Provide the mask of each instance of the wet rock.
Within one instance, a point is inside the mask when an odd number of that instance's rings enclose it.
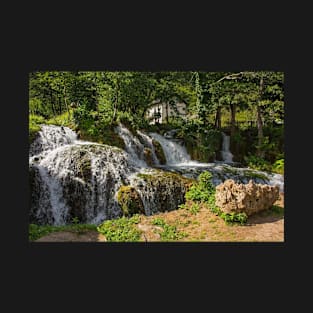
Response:
[[[123,215],[128,216],[130,216],[136,214],[143,214],[145,213],[143,204],[139,194],[138,193],[135,188],[134,188],[130,186],[121,186],[119,190],[118,191],[117,196],[118,202],[122,209],[123,213]]]
[[[144,173],[137,174],[135,178],[132,180],[131,185],[136,189],[140,196],[144,205],[146,215],[150,215],[159,212],[171,211],[177,209],[180,204],[184,203],[185,199],[184,197],[186,192],[194,180],[187,178],[175,173],[158,170],[153,170],[146,174]]]

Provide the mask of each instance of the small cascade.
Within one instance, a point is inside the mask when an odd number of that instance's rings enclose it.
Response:
[[[77,139],[77,134],[69,128],[60,126],[50,125],[41,125],[41,130],[40,130],[36,139],[31,145],[29,151],[30,157],[41,153],[42,152],[53,150],[61,146],[70,144],[74,143]]]
[[[141,199],[147,215],[175,209],[184,201],[184,195],[186,191],[184,178],[197,178],[205,170],[210,171],[213,177],[212,181],[215,186],[229,178],[241,183],[248,183],[250,179],[258,183],[273,185],[279,185],[280,191],[284,191],[284,179],[283,175],[258,171],[247,168],[237,168],[226,163],[232,163],[232,155],[229,150],[229,136],[223,136],[223,158],[225,163],[203,163],[192,161],[185,148],[172,139],[167,139],[160,135],[155,133],[146,134],[138,130],[138,138],[122,125],[117,126],[116,131],[124,140],[126,147],[126,151],[112,146],[78,140],[75,132],[68,128],[51,125],[42,125],[37,137],[30,147],[29,156],[29,166],[31,195],[30,222],[38,224],[62,225],[71,223],[73,218],[77,216],[81,223],[99,224],[105,220],[116,218],[122,215],[122,210],[118,202],[117,194],[121,186],[131,186],[135,188]],[[153,139],[159,142],[163,149],[167,161],[167,165],[161,165],[155,153]],[[159,169],[152,169],[145,161],[145,148],[149,148],[154,162]]]
[[[146,146],[151,150],[153,161],[155,165],[159,165],[160,163],[156,155],[155,148],[152,142],[153,139],[146,134],[138,130],[137,131],[138,135],[142,138]]]
[[[125,143],[126,151],[129,153],[134,164],[139,167],[147,167],[147,164],[144,159],[144,147],[137,137],[133,136],[133,135],[126,127],[121,124],[119,124],[115,129],[116,133],[123,139]]]
[[[231,153],[229,149],[230,147],[230,136],[229,136],[224,133],[222,133],[223,139],[222,145],[222,149],[221,154],[224,162],[228,163],[232,163],[233,161],[233,154]]]
[[[187,163],[191,161],[191,159],[186,150],[186,148],[171,140],[167,139],[160,135],[156,133],[149,133],[149,135],[160,143],[163,149],[166,158],[167,164],[168,165],[176,165],[182,163]]]
[[[42,153],[29,157],[31,192],[31,208],[30,217],[31,221],[40,224],[63,225],[71,222],[72,217],[78,217],[80,222],[97,224],[106,219],[114,218],[121,215],[121,210],[115,197],[116,192],[121,185],[128,182],[128,176],[137,170],[130,161],[130,156],[123,150],[109,146],[84,142],[78,140],[66,141],[68,130],[65,127],[65,133],[57,131],[50,127],[51,133],[45,129],[57,148],[47,151],[47,145],[37,150]],[[45,141],[41,139],[42,132],[37,139],[40,143]],[[38,141],[35,146],[40,147]],[[66,138],[58,138],[63,135]]]

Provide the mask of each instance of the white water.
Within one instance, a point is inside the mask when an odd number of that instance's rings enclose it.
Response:
[[[187,152],[185,147],[182,146],[172,140],[167,139],[160,135],[156,133],[149,133],[149,135],[160,143],[163,149],[166,159],[167,165],[176,165],[182,163],[190,163],[191,161],[190,157]]]
[[[133,136],[131,132],[124,126],[120,123],[115,129],[115,130],[119,136],[123,139],[125,143],[126,151],[130,154],[131,158],[137,167],[147,167],[147,163],[144,160],[144,147],[141,143],[137,137]]]
[[[155,148],[152,142],[153,139],[146,134],[142,132],[137,130],[138,135],[144,140],[147,146],[148,146],[152,153],[152,157],[155,165],[159,165],[160,163],[156,155]]]
[[[32,201],[31,214],[38,223],[44,224],[63,225],[71,222],[71,216],[80,215],[84,219],[80,222],[98,224],[105,220],[121,216],[121,209],[117,203],[116,194],[121,185],[134,185],[143,202],[146,214],[154,214],[159,200],[160,192],[156,186],[150,187],[146,186],[143,180],[133,179],[138,172],[148,173],[151,169],[144,160],[144,150],[146,146],[150,148],[156,166],[162,169],[179,173],[187,177],[197,178],[203,171],[208,170],[212,173],[214,186],[230,178],[238,182],[246,183],[251,179],[259,183],[266,183],[270,185],[279,185],[281,192],[284,187],[284,179],[282,175],[252,170],[248,168],[238,168],[222,163],[202,163],[191,160],[185,148],[175,141],[167,139],[157,133],[146,134],[138,132],[144,142],[144,145],[121,124],[116,130],[125,141],[126,151],[112,147],[95,143],[77,140],[77,134],[68,128],[50,125],[43,125],[38,137],[30,147],[29,158],[30,169],[35,172],[36,189],[32,194]],[[159,165],[152,142],[152,138],[160,143],[163,149],[167,162],[165,166]],[[177,197],[169,187],[162,191],[170,203],[177,203]],[[223,152],[229,151],[229,143],[226,139],[223,146]],[[90,168],[82,165],[84,161]],[[225,160],[230,161],[230,155]]]
[[[40,182],[39,190],[36,190],[37,195],[32,196],[36,199],[32,206],[38,209],[33,215],[43,224],[63,225],[71,222],[70,217],[78,214],[84,217],[84,222],[97,224],[106,219],[119,216],[121,211],[115,197],[116,192],[123,182],[127,182],[127,178],[135,169],[129,161],[129,155],[124,151],[108,146],[77,140],[70,129],[64,127],[64,131],[58,126],[43,127],[37,139],[30,148],[29,166],[39,175],[36,179]],[[91,174],[86,179],[81,170],[85,167],[81,164],[82,160],[91,165],[86,173]],[[40,153],[33,155],[34,151],[41,151]]]
[[[230,151],[229,149],[230,147],[230,136],[226,135],[227,134],[222,133],[223,138],[222,147],[222,152],[221,150],[222,157],[224,162],[228,163],[232,163],[233,161],[233,155]]]
[[[248,183],[250,179],[251,179],[258,183],[273,185],[278,185],[281,192],[283,192],[284,186],[284,178],[282,175],[259,171],[248,168],[239,168],[231,166],[226,163],[233,163],[233,156],[229,150],[229,136],[223,134],[223,148],[222,153],[224,162],[204,163],[191,160],[185,148],[177,143],[170,139],[167,139],[160,135],[155,133],[150,133],[149,135],[159,142],[163,148],[167,163],[165,166],[159,166],[159,167],[182,174],[184,176],[192,178],[197,178],[203,171],[207,170],[211,172],[213,176],[212,181],[215,186],[227,179],[233,179],[237,182],[244,183]]]
[[[77,139],[77,134],[69,128],[65,127],[61,127],[52,125],[41,125],[41,130],[38,137],[32,144],[30,147],[29,155],[33,156],[45,151],[50,151],[64,145],[73,144]]]

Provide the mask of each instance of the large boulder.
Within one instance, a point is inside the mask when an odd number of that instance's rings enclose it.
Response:
[[[145,213],[143,204],[139,194],[136,190],[136,189],[130,186],[121,186],[117,194],[117,198],[119,205],[120,205],[123,212],[123,215],[128,216],[130,216],[136,214],[143,214]]]
[[[248,216],[257,212],[269,209],[279,197],[279,186],[272,186],[264,184],[257,184],[250,180],[248,184],[236,184],[233,180],[229,179],[223,183],[217,186],[216,189],[215,200],[216,198],[216,206],[220,208],[223,212],[228,213],[246,213]]]
[[[131,180],[131,185],[137,192],[140,196],[145,210],[145,215],[150,215],[161,212],[171,211],[177,209],[179,205],[185,202],[185,194],[195,180],[187,178],[175,173],[155,169],[144,173],[137,173]]]

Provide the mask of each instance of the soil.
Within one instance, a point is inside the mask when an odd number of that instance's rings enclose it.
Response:
[[[160,213],[152,216],[142,216],[138,227],[142,232],[142,242],[152,242],[161,240],[159,232],[161,228],[152,224],[152,220],[157,217],[161,218],[168,224],[175,226],[177,231],[184,232],[185,236],[179,241],[224,242],[284,242],[284,215],[272,212],[264,211],[256,214],[249,217],[247,222],[244,226],[238,225],[228,225],[219,217],[215,215],[205,206],[200,206],[200,210],[195,214],[185,209],[181,209],[169,212]],[[74,232],[54,232],[37,240],[37,242],[106,242],[105,237],[98,232],[89,230],[80,233]],[[284,209],[284,195],[282,192],[279,199],[274,204]]]

